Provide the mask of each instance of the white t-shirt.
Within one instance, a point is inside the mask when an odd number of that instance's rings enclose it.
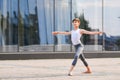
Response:
[[[80,40],[80,39],[82,35],[80,33],[80,29],[76,29],[78,30],[72,30],[71,33],[71,40],[73,45],[81,44],[82,45],[81,41]]]

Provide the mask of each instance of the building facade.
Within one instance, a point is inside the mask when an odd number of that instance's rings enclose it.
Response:
[[[80,28],[83,28],[87,30],[94,31],[102,31],[105,33],[102,35],[84,35],[81,39],[85,46],[85,51],[119,51],[120,49],[120,28],[119,30],[120,24],[120,4],[119,6],[120,1],[118,0],[0,0],[0,52],[20,52],[24,51],[47,52],[56,52],[60,51],[65,52],[69,52],[74,51],[73,47],[71,44],[71,36],[58,35],[54,36],[51,33],[54,31],[71,31],[73,28],[72,23],[72,19],[76,17],[80,18],[81,22]]]

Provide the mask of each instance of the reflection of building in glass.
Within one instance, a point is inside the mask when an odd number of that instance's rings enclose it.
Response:
[[[106,36],[106,34],[104,35],[105,37],[105,49],[108,50],[114,51],[119,50],[119,44],[117,42],[120,38],[120,37],[114,36],[108,36],[110,37]]]
[[[107,28],[110,26],[118,27],[120,21],[118,22],[117,20],[119,15],[116,13],[120,13],[118,9],[119,5],[116,7],[117,6],[112,5],[113,10],[110,15],[109,13],[111,8],[110,5],[106,4],[110,2],[105,0],[105,6],[102,6],[102,0],[91,1],[89,0],[39,0],[0,0],[0,40],[1,52],[22,51],[28,50],[29,51],[72,51],[71,40],[71,35],[67,36],[59,35],[54,36],[52,35],[52,31],[70,31],[74,28],[72,28],[72,24],[71,22],[73,18],[78,17],[81,19],[81,24],[80,28],[83,28],[87,30],[100,30],[100,31],[104,30],[105,32],[104,36],[96,35],[94,36],[84,35],[84,38],[82,38],[83,43],[87,46],[91,45],[94,46],[96,45],[101,46],[106,50],[120,50],[120,39],[119,35],[113,35],[109,36],[107,35],[110,31],[108,33],[107,29],[112,30],[112,28]],[[102,7],[104,7],[104,12],[102,16],[102,13]],[[102,18],[104,14],[104,20]],[[113,19],[114,23],[111,23]],[[117,33],[113,32],[116,34],[119,34]],[[113,0],[111,0],[112,3]],[[117,19],[114,18],[116,17]],[[103,20],[104,22],[102,23]],[[118,28],[113,28],[116,29]],[[115,30],[118,31],[120,30]]]

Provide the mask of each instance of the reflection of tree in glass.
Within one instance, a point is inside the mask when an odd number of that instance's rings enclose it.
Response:
[[[1,30],[3,30],[3,25],[4,17],[5,16],[1,15]]]
[[[1,13],[0,18],[0,45],[2,45],[2,36],[3,24],[3,15]]]
[[[56,35],[54,37],[54,44],[57,45],[58,43],[58,39]]]
[[[7,27],[5,31],[6,37],[6,45],[9,45],[10,44],[9,33],[10,24],[9,19],[10,19],[9,14],[9,12],[7,12]]]
[[[75,13],[75,17],[80,19],[81,23],[79,27],[82,29],[84,29],[90,31],[91,29],[88,24],[90,23],[86,20],[85,21],[84,14],[83,12],[79,17],[77,14],[78,13]],[[90,40],[90,35],[86,35],[86,34],[82,36],[81,41],[85,44],[87,44]]]
[[[13,28],[12,27],[13,31],[13,35],[12,33],[13,37],[13,44],[18,44],[18,18],[15,11],[13,11],[12,26]]]
[[[1,35],[1,40],[0,44],[3,45],[5,44],[5,37],[4,30],[6,26],[5,25],[5,18],[3,14],[1,16],[1,22],[0,26],[1,30],[0,37]]]
[[[30,24],[30,43],[33,44],[39,44],[40,40],[39,42],[39,37],[38,24],[37,14],[30,14],[29,18]]]
[[[18,28],[19,32],[18,30],[18,36],[19,42],[18,42],[20,46],[24,46],[24,32],[23,34],[24,30],[23,23],[23,19],[21,13],[19,13],[19,22],[18,26],[19,24]]]
[[[24,45],[29,45],[30,43],[30,30],[29,19],[29,15],[27,14],[25,14],[24,21]]]

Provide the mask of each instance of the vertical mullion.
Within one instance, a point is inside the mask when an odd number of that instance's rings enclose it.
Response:
[[[20,21],[20,1],[18,0],[18,41],[17,52],[19,52],[20,40],[19,41],[20,38],[19,33]]]
[[[102,30],[104,33],[104,0],[102,0]],[[106,50],[105,49],[105,37],[103,33],[103,39],[102,40],[103,44],[102,51]]]
[[[72,30],[72,22],[71,24],[72,16],[72,0],[70,2],[70,30]],[[72,45],[71,43],[70,50],[72,53]]]
[[[53,2],[53,23],[54,27],[53,25],[53,31],[55,31],[55,0]],[[54,38],[54,43],[53,50],[55,53],[55,35]]]

